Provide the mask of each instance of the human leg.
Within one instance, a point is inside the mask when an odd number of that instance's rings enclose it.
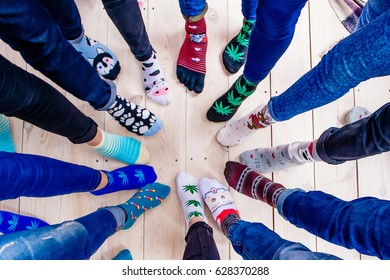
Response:
[[[16,150],[12,137],[10,129],[10,126],[8,118],[4,115],[0,113],[0,151],[11,152],[15,152]]]
[[[365,26],[369,23],[377,18],[390,9],[390,2],[386,0],[370,0],[365,3],[361,14],[358,21],[356,28],[356,30],[358,30]]]

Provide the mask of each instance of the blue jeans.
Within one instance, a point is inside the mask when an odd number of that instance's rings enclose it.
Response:
[[[250,20],[256,20],[256,8],[258,4],[259,0],[242,0],[241,6],[242,10],[242,13],[245,19]]]
[[[284,239],[261,223],[253,223],[241,220],[231,225],[228,230],[228,238],[231,242],[234,249],[245,260],[337,260],[339,258],[329,254],[313,252],[302,244],[289,241]]]
[[[258,0],[256,14],[256,23],[250,37],[247,58],[243,72],[245,77],[251,82],[258,83],[265,78],[286,50],[290,44],[294,35],[295,27],[302,9],[308,0],[298,0],[294,1],[286,0]],[[253,9],[255,6],[254,1],[243,1],[243,14],[248,13],[253,19]],[[250,4],[250,11],[244,8],[244,3]]]
[[[319,156],[322,160],[330,164],[339,164],[350,160],[354,160],[386,152],[390,150],[390,103],[387,103],[368,117],[347,125],[340,128],[330,128],[323,133],[319,138],[316,145],[316,149]]]
[[[0,259],[9,260],[81,260],[90,258],[107,238],[114,234],[117,228],[117,223],[116,214],[121,215],[116,211],[123,211],[118,207],[108,207],[112,209],[104,208],[73,221],[63,222],[65,223],[40,228],[21,231],[0,236]]]
[[[64,34],[70,34],[73,29],[77,32],[82,31],[82,27],[80,21],[73,22],[68,30],[64,26],[69,20],[60,21],[57,15],[62,15],[69,19],[75,19],[79,18],[78,12],[72,0],[51,1],[25,0],[16,1],[8,0],[0,1],[0,38],[15,50],[20,52],[25,61],[64,89],[78,98],[89,103],[94,108],[98,110],[107,110],[115,100],[116,93],[109,84],[105,83],[91,66],[74,48],[68,41],[69,38],[65,38],[62,31],[65,28]],[[55,15],[49,14],[54,10],[58,12]],[[51,5],[43,6],[51,2]],[[74,26],[77,22],[78,26]]]
[[[179,3],[181,11],[182,14],[188,17],[191,17],[199,15],[204,9],[206,5],[206,0],[179,0]]]
[[[375,256],[381,259],[390,259],[390,244],[389,240],[390,224],[389,216],[390,214],[390,201],[378,199],[373,197],[366,197],[352,200],[347,202],[331,195],[318,191],[305,192],[298,189],[290,189],[283,192],[279,197],[277,203],[277,208],[279,213],[292,224],[332,243],[351,249],[356,249],[359,253]]]
[[[144,61],[148,59],[152,56],[153,50],[146,31],[141,12],[139,8],[137,0],[102,0],[105,10],[115,25],[130,48],[131,51],[138,61]]]
[[[268,105],[271,116],[277,121],[282,121],[287,120],[299,114],[319,107],[338,99],[360,83],[374,77],[390,75],[390,1],[386,0],[378,0],[374,3],[382,4],[382,14],[371,22],[350,35],[341,41],[330,50],[321,60],[318,65],[308,72],[283,93],[278,96],[271,98]],[[368,9],[369,5],[363,9]]]
[[[73,193],[78,192],[88,192],[92,191],[98,186],[101,181],[101,175],[99,171],[91,168],[41,156],[26,154],[0,152],[0,200],[13,199],[23,196],[30,197],[46,197]]]

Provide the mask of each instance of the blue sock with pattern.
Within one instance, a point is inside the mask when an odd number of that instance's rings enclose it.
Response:
[[[8,118],[4,115],[0,113],[0,151],[9,152],[16,152],[15,146],[12,137],[10,129],[10,126]]]
[[[135,193],[126,203],[118,205],[120,207],[125,210],[127,216],[126,221],[122,229],[127,229],[131,227],[139,217],[145,212],[161,204],[163,200],[167,197],[170,191],[170,187],[159,183],[154,183],[145,186]]]
[[[18,214],[5,211],[0,211],[0,232],[4,234],[6,234],[20,231],[25,230],[34,229],[46,226],[48,225],[47,223],[39,219],[33,217],[20,215]]]
[[[125,190],[138,189],[147,185],[154,182],[158,178],[152,166],[144,165],[130,165],[120,168],[116,169],[112,171],[102,171],[108,176],[108,182],[106,186],[99,190],[90,192],[97,196],[119,191]]]

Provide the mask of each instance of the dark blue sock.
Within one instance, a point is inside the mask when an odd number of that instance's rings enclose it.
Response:
[[[39,219],[33,217],[20,215],[18,214],[5,211],[0,211],[0,232],[4,234],[11,233],[24,230],[40,228],[48,225],[47,223]]]
[[[102,171],[107,175],[108,179],[108,183],[106,186],[99,190],[91,192],[92,194],[97,196],[119,191],[125,190],[138,189],[144,186],[156,181],[157,176],[152,166],[145,165],[130,165],[111,171]]]

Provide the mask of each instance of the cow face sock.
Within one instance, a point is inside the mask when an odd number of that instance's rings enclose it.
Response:
[[[81,35],[76,39],[69,41],[77,51],[83,55],[83,56],[103,78],[111,80],[115,80],[120,72],[120,65],[116,55],[103,44],[86,36],[83,31]]]
[[[247,80],[242,74],[235,82],[227,92],[221,96],[213,103],[212,107],[208,110],[207,115],[208,120],[215,122],[222,122],[230,120],[234,115],[237,111],[242,102],[256,90],[257,84],[252,83]]]
[[[276,203],[279,196],[286,188],[280,184],[274,182],[260,174],[256,173],[254,170],[249,167],[236,162],[228,161],[226,164],[224,172],[225,177],[229,185],[237,191],[241,193],[254,199],[260,200],[268,204],[273,207],[276,207]]]
[[[144,84],[144,89],[148,97],[153,101],[159,104],[163,105],[167,105],[171,102],[172,98],[167,82],[166,82],[160,66],[156,56],[156,54],[153,50],[152,56],[147,60],[142,62],[142,76]]]
[[[210,210],[213,217],[218,224],[220,226],[228,215],[235,215],[239,218],[239,214],[236,206],[230,193],[225,186],[220,183],[214,179],[202,178],[199,183],[199,188],[203,198],[207,205]]]
[[[5,115],[1,114],[0,115],[0,151],[9,152],[16,152],[15,146],[12,137],[10,129],[10,124],[8,119]]]
[[[262,104],[242,118],[237,120],[232,119],[226,123],[224,127],[220,129],[217,135],[217,140],[221,145],[228,146],[234,146],[239,144],[245,141],[249,137],[256,131],[261,128],[266,127],[275,122],[269,113],[267,104]]]
[[[207,223],[204,213],[204,208],[203,199],[198,187],[198,181],[195,177],[190,174],[184,172],[180,172],[176,177],[177,193],[181,203],[185,218],[187,226],[188,226],[190,219],[196,217],[203,218]]]
[[[116,98],[113,104],[109,108],[107,112],[124,127],[129,131],[136,134],[140,136],[151,136],[157,133],[163,126],[162,121],[151,112],[148,110],[137,105],[132,102],[127,100],[123,96],[116,95]]]
[[[346,117],[346,123],[349,124],[357,121],[363,118],[365,118],[371,115],[372,113],[365,108],[364,107],[356,106],[349,111]]]
[[[239,71],[239,69],[245,64],[249,43],[249,38],[255,24],[255,20],[248,20],[244,18],[242,27],[239,33],[228,43],[223,52],[222,58],[225,68],[229,73],[233,74]]]
[[[316,145],[317,141],[310,142],[296,142],[292,143],[269,148],[260,148],[252,150],[249,150],[240,154],[240,161],[241,163],[250,167],[256,171],[262,173],[266,173],[278,171],[287,168],[301,165],[305,163],[317,161],[321,161],[321,160],[316,151]]]
[[[163,200],[167,197],[170,191],[170,187],[159,183],[154,183],[145,186],[135,193],[126,203],[118,205],[120,207],[126,212],[126,221],[124,225],[123,229],[127,229],[131,227],[139,217],[145,212],[161,204]]]
[[[194,22],[186,22],[185,27],[186,33],[186,37],[180,50],[177,62],[177,76],[180,82],[186,86],[191,91],[198,93],[202,92],[204,85],[204,80],[206,72],[206,54],[208,42],[206,31],[206,23],[204,17],[198,21]]]
[[[91,147],[98,151],[101,155],[108,157],[124,162],[128,164],[147,164],[150,160],[150,153],[146,147],[141,142],[134,138],[111,134],[102,130],[100,130],[102,134],[102,141],[97,145]]]
[[[32,229],[36,229],[41,227],[48,226],[49,224],[39,219],[33,217],[20,215],[18,214],[5,211],[0,211],[0,232],[4,234],[6,234],[20,231]]]
[[[103,171],[106,175],[108,179],[108,184],[101,189],[90,192],[94,195],[98,196],[119,191],[125,190],[138,189],[142,187],[151,183],[154,183],[157,178],[157,176],[152,166],[144,165],[130,165],[120,168],[116,169],[112,171]]]

